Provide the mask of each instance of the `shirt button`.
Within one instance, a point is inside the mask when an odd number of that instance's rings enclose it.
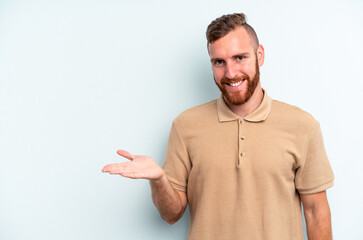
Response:
[[[243,158],[245,155],[245,153],[243,152],[240,154]]]
[[[240,120],[240,124],[243,124],[245,122],[242,120]]]
[[[241,136],[241,140],[245,140],[245,136]]]

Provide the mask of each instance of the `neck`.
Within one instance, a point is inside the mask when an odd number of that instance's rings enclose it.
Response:
[[[226,103],[230,110],[238,116],[240,117],[244,117],[258,108],[258,107],[262,101],[264,94],[263,90],[262,90],[260,82],[259,82],[253,94],[249,100],[245,103],[241,105],[234,105],[225,100]]]

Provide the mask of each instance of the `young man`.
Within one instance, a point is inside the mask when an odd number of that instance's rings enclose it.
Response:
[[[244,14],[233,14],[223,16],[213,21],[207,28],[208,51],[210,56],[215,82],[223,94],[218,99],[185,111],[173,121],[164,165],[161,169],[151,157],[136,156],[119,149],[118,154],[131,160],[131,162],[111,164],[104,167],[103,171],[131,178],[144,178],[150,180],[153,200],[163,219],[172,225],[183,215],[188,202],[190,209],[190,223],[188,239],[276,239],[280,240],[303,239],[301,205],[303,203],[308,235],[309,239],[332,239],[330,213],[325,190],[333,185],[334,176],[325,152],[319,124],[311,115],[296,107],[271,99],[261,87],[259,69],[264,63],[264,48],[259,43],[254,29],[246,23]]]

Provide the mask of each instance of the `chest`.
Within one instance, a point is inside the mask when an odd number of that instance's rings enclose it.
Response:
[[[222,123],[210,129],[204,129],[196,136],[191,139],[188,150],[193,167],[191,173],[206,178],[218,176],[229,176],[232,174],[246,174],[258,177],[273,177],[294,180],[297,158],[302,155],[299,151],[297,136],[287,131],[282,131],[278,126],[274,126],[270,124],[234,121],[232,122]]]

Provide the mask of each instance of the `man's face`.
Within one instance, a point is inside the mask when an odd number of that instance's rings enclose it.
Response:
[[[218,86],[227,102],[234,105],[239,105],[243,104],[249,100],[253,94],[259,82],[259,66],[263,65],[264,51],[262,45],[258,46],[257,51],[254,44],[246,30],[241,26],[230,32],[225,36],[208,45],[211,60],[215,83]]]

